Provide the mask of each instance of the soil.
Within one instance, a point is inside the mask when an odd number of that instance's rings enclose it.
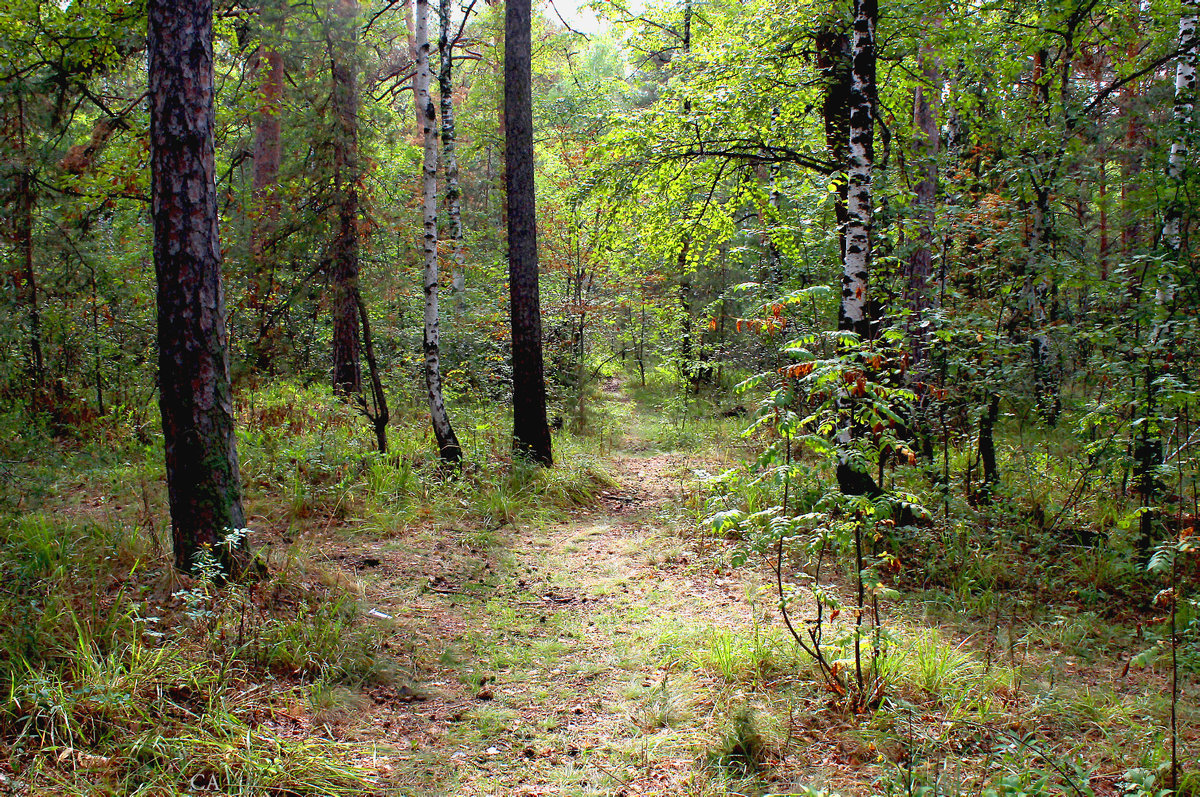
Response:
[[[665,637],[681,640],[710,628],[747,629],[752,623],[750,574],[721,568],[719,551],[701,551],[680,536],[677,524],[688,497],[688,463],[674,453],[622,454],[612,457],[608,470],[618,486],[602,493],[595,505],[547,528],[524,524],[503,528],[495,545],[471,547],[453,538],[419,534],[393,540],[328,541],[333,562],[366,583],[366,600],[392,632],[386,644],[405,666],[398,684],[372,689],[368,705],[334,714],[328,723],[334,736],[373,746],[372,763],[390,788],[406,794],[534,795],[570,793],[681,794],[695,765],[695,750],[679,749],[676,755],[651,755],[631,769],[631,751],[650,737],[638,711],[646,696],[661,693],[669,675],[655,652]]]

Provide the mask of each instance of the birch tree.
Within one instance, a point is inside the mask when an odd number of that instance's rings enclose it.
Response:
[[[1158,277],[1154,300],[1154,319],[1147,347],[1145,375],[1145,405],[1144,418],[1135,450],[1138,492],[1146,509],[1140,517],[1140,544],[1147,547],[1152,541],[1157,513],[1150,509],[1156,501],[1162,488],[1158,470],[1163,465],[1162,422],[1160,417],[1158,378],[1164,367],[1164,353],[1170,347],[1171,319],[1175,297],[1175,273],[1182,256],[1182,224],[1185,206],[1185,183],[1191,156],[1197,83],[1197,63],[1200,58],[1200,37],[1197,32],[1199,0],[1184,0],[1179,26],[1179,54],[1175,70],[1173,116],[1174,132],[1166,170],[1167,196],[1161,240],[1165,256]]]
[[[874,116],[873,101],[875,89],[876,55],[875,33],[878,11],[877,0],[855,0],[851,49],[852,54],[847,181],[847,217],[841,281],[842,287],[838,326],[839,330],[854,332],[862,341],[870,338],[872,321],[868,307],[869,276],[871,267],[872,171],[874,164]],[[847,495],[880,495],[881,490],[871,477],[851,461],[850,450],[854,438],[853,399],[845,394],[839,401],[839,410],[846,418],[838,434],[839,456],[837,475],[840,490]]]
[[[450,28],[452,21],[450,0],[439,0],[439,65],[438,78],[441,121],[442,154],[445,179],[445,205],[448,232],[451,244],[452,270],[451,281],[456,313],[462,310],[465,281],[465,253],[463,243],[463,228],[461,216],[461,192],[459,184],[455,116],[453,97],[453,49],[458,41],[451,39]]]
[[[440,456],[443,461],[454,463],[461,461],[461,448],[445,409],[440,368],[440,341],[438,293],[439,281],[437,203],[437,177],[438,155],[437,114],[431,95],[430,45],[428,33],[429,0],[415,0],[414,46],[416,74],[415,83],[417,108],[420,121],[423,149],[422,197],[424,268],[423,272],[424,316],[423,352],[427,394],[433,428]]]

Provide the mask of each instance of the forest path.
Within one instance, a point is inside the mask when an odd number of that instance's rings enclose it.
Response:
[[[697,510],[687,504],[698,467],[715,464],[694,453],[657,450],[628,429],[623,449],[611,452],[603,464],[617,484],[564,522],[507,525],[476,545],[470,531],[443,529],[408,539],[344,541],[339,560],[355,564],[369,601],[395,625],[387,646],[407,668],[401,683],[371,691],[371,703],[334,707],[328,714],[341,738],[362,745],[362,756],[383,775],[385,792],[409,795],[658,795],[695,793],[698,763],[712,744],[712,718],[726,709],[687,677],[671,672],[673,662],[693,660],[714,635],[747,628],[752,624],[751,576],[721,567],[722,546],[695,534]]]

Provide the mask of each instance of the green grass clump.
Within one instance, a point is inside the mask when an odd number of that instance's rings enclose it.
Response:
[[[217,589],[212,583],[175,576],[166,560],[136,530],[122,524],[65,520],[40,513],[0,523],[0,614],[13,620],[0,642],[0,733],[7,767],[36,794],[79,794],[103,786],[102,793],[174,794],[194,776],[210,776],[226,794],[370,794],[372,781],[345,748],[329,742],[280,736],[258,722],[258,716],[313,690],[316,678],[359,683],[378,676],[382,667],[371,630],[363,626],[351,600],[328,592],[321,599],[277,578],[272,584]],[[272,597],[283,593],[305,596],[286,608]]]

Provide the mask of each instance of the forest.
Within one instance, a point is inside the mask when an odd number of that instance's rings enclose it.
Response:
[[[58,795],[747,797],[1200,795],[1200,255],[1196,0],[83,0],[8,0],[0,19],[0,796]]]

